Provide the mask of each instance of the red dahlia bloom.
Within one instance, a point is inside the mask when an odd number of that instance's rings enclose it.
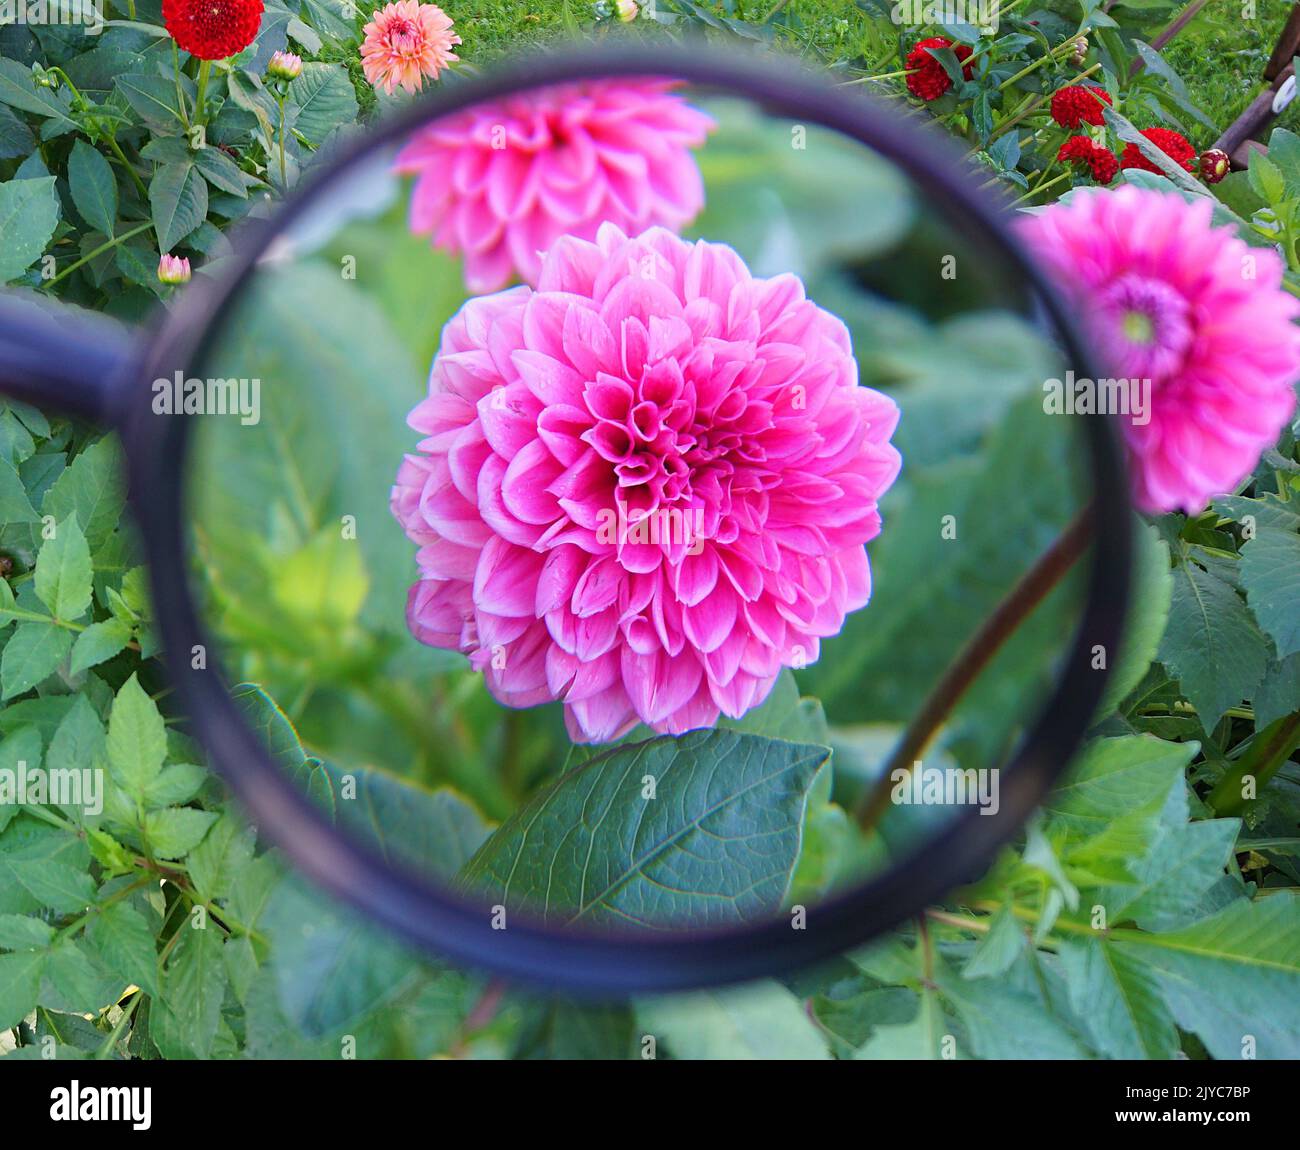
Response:
[[[1083,124],[1098,126],[1104,125],[1104,105],[1111,105],[1111,98],[1104,89],[1094,85],[1066,86],[1056,91],[1051,98],[1051,116],[1058,125],[1068,129],[1077,129]]]
[[[1109,184],[1119,172],[1119,161],[1111,151],[1085,136],[1080,135],[1072,137],[1063,144],[1057,154],[1058,161],[1086,165],[1094,182],[1100,185]]]
[[[910,72],[906,79],[907,87],[912,94],[923,100],[930,101],[938,98],[951,88],[952,80],[938,59],[931,53],[930,49],[952,48],[959,61],[965,62],[972,55],[972,50],[966,45],[954,45],[949,39],[942,37],[932,37],[919,41],[907,57],[905,63]],[[962,69],[965,79],[972,79],[973,65],[967,65]]]
[[[1197,162],[1197,153],[1187,139],[1178,132],[1168,129],[1156,127],[1142,131],[1142,135],[1187,171],[1194,172]],[[1121,156],[1120,166],[1125,169],[1137,169],[1163,175],[1160,169],[1146,158],[1136,144],[1129,143]]]
[[[163,24],[181,49],[203,60],[220,60],[239,54],[256,39],[263,11],[263,0],[162,0]]]

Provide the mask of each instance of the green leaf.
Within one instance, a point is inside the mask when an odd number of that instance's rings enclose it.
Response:
[[[7,106],[0,105],[0,159],[8,159],[25,157],[36,150],[36,141],[26,123],[12,113]]]
[[[829,755],[829,749],[722,731],[702,731],[620,747],[587,762],[539,792],[489,839],[463,871],[464,884],[508,905],[561,922],[623,926],[722,925],[773,915],[781,907],[797,860],[808,790]]]
[[[175,80],[167,76],[133,73],[116,77],[115,86],[130,107],[152,127],[167,129],[172,128],[181,122],[181,116],[177,106]]]
[[[25,726],[17,729],[0,744],[0,771],[5,772],[7,777],[17,778],[20,769],[35,770],[41,766],[42,750],[42,741],[40,733],[35,727]],[[20,809],[7,795],[5,801],[0,803],[0,831],[4,830]]]
[[[1183,692],[1196,708],[1206,730],[1212,729],[1225,710],[1250,697],[1261,679],[1269,659],[1269,646],[1239,594],[1227,583],[1189,560],[1176,567],[1169,623],[1159,651],[1160,661],[1178,678]]]
[[[856,1060],[938,1060],[945,1056],[945,1041],[953,1038],[948,1021],[936,994],[929,991],[919,996],[919,1010],[910,1022],[877,1026],[868,1041],[855,1055]],[[955,1050],[956,1057],[963,1057],[961,1050]]]
[[[32,506],[24,484],[13,464],[0,457],[0,522],[6,525],[37,522],[39,517]]]
[[[1043,806],[1055,825],[1063,826],[1080,840],[1104,832],[1117,818],[1137,812],[1160,812],[1175,785],[1181,786],[1182,772],[1198,749],[1196,744],[1173,744],[1148,735],[1098,739],[1091,741],[1065,778],[1049,795]]]
[[[1100,938],[1059,943],[1058,951],[1072,1008],[1082,1023],[1094,1048],[1107,1057],[1119,1059],[1146,1059],[1167,1060],[1177,1053],[1178,1038],[1172,1016],[1164,1004],[1156,974],[1140,961],[1106,944]]]
[[[247,198],[247,186],[242,173],[233,160],[217,147],[206,146],[192,153],[193,163],[212,186],[241,198]]]
[[[205,221],[208,209],[208,186],[194,163],[176,163],[165,165],[158,170],[149,185],[149,197],[155,230],[161,252],[168,253]]]
[[[967,980],[957,977],[945,963],[936,963],[936,980],[945,997],[951,1002],[966,1031],[973,1053],[982,1059],[1079,1059],[1087,1057],[1087,1053],[1066,1025],[1048,1010],[1042,1001],[1002,979],[990,978]]]
[[[125,488],[120,450],[113,436],[104,436],[84,449],[61,474],[46,494],[42,506],[43,515],[52,515],[59,523],[71,515],[76,516],[92,552],[97,552],[117,527],[125,504]]]
[[[57,619],[71,622],[79,619],[89,608],[92,596],[92,567],[89,548],[82,531],[75,517],[70,517],[57,525],[52,537],[43,543],[38,556],[35,572],[35,590],[39,598]]]
[[[90,625],[77,638],[71,651],[70,673],[76,675],[113,657],[122,651],[131,640],[131,629],[119,619],[113,617]]]
[[[1026,950],[1027,940],[1025,932],[1013,912],[1010,904],[1006,904],[992,917],[988,931],[977,945],[969,960],[962,969],[962,977],[968,979],[994,976],[1004,974]]]
[[[634,1019],[631,1009],[625,1004],[581,1005],[558,999],[543,999],[526,1006],[519,1037],[511,1057],[517,1059],[556,1061],[561,1060],[603,1061],[628,1059],[635,1056],[637,1036],[634,1032]]]
[[[47,955],[43,952],[25,951],[0,956],[0,1031],[14,1027],[26,1017],[36,1006]]]
[[[1251,609],[1260,626],[1273,640],[1277,658],[1282,659],[1300,651],[1300,534],[1261,526],[1253,539],[1246,543],[1241,552],[1241,582]]]
[[[27,622],[18,625],[0,657],[0,697],[7,699],[24,693],[37,685],[54,673],[71,648],[72,637],[68,631],[48,623]]]
[[[290,84],[290,99],[300,107],[293,128],[313,143],[319,146],[336,126],[356,122],[358,107],[354,89],[343,65],[327,63],[305,63],[301,74]]]
[[[261,929],[272,941],[271,966],[280,1006],[289,1022],[305,1035],[315,1037],[329,1033],[369,1013],[399,993],[419,969],[414,957],[375,929],[372,924],[305,889],[297,880],[286,880],[277,887],[263,915]]]
[[[826,1042],[796,997],[780,983],[763,981],[736,988],[638,1001],[635,1012],[643,1031],[664,1044],[676,1059],[769,1060],[824,1060],[830,1057]]]
[[[1223,877],[1240,829],[1237,818],[1202,821],[1166,828],[1149,854],[1128,864],[1136,882],[1105,890],[1099,901],[1105,904],[1111,925],[1129,918],[1145,929],[1158,930],[1182,926],[1191,918],[1198,917],[1206,893]]]
[[[146,840],[155,856],[165,860],[180,859],[199,844],[217,818],[216,813],[189,808],[176,808],[148,812],[145,817],[144,832]]]
[[[200,1059],[209,1056],[221,1019],[221,1007],[227,984],[227,976],[222,952],[223,946],[219,929],[211,923],[201,930],[187,924],[180,927],[181,938],[166,967],[160,989],[161,1000],[171,1012],[179,1026],[186,1046]]]
[[[187,858],[187,868],[196,889],[206,901],[228,898],[235,879],[253,858],[253,834],[235,815],[226,812]]]
[[[205,769],[195,764],[182,763],[165,766],[158,776],[150,783],[145,792],[145,803],[150,809],[182,805],[195,797],[209,776]]]
[[[107,159],[82,139],[77,139],[69,157],[67,167],[70,190],[75,206],[87,223],[111,238],[115,233],[118,208],[118,191],[115,176]]]
[[[37,860],[12,860],[8,864],[14,878],[34,898],[42,905],[64,914],[76,914],[84,912],[95,899],[95,884],[88,873],[65,863],[45,859]]]
[[[1250,1057],[1279,1059],[1300,1057],[1300,895],[1286,889],[1253,900],[1238,900],[1211,917],[1175,932],[1150,934],[1128,930],[1108,943],[1122,955],[1141,963],[1158,978],[1161,994],[1180,1028],[1196,1033],[1214,1059],[1241,1059],[1247,1052],[1247,1038],[1254,1045]]]
[[[0,949],[15,950],[43,949],[49,946],[55,934],[54,928],[38,918],[25,915],[0,915]]]
[[[43,1000],[42,1004],[82,1013],[96,1013],[114,1003],[130,980],[120,980],[91,952],[69,938],[64,938],[50,952],[46,974],[58,996]],[[98,1049],[103,1037],[95,1043],[93,1049]]]
[[[0,185],[0,284],[15,280],[43,253],[53,234],[59,217],[59,205],[53,177],[30,179],[16,179]]]
[[[89,928],[88,937],[105,966],[127,984],[137,985],[151,994],[157,994],[157,955],[154,935],[143,915],[126,901],[119,901],[106,907],[95,916]]]
[[[166,755],[166,735],[164,721],[153,701],[139,685],[136,675],[132,674],[116,695],[110,714],[107,747],[110,770],[115,780],[131,795],[142,797],[150,783],[158,776]]]

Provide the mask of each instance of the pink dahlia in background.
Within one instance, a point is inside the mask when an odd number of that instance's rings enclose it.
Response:
[[[396,0],[373,14],[373,19],[363,27],[364,39],[360,49],[364,75],[374,88],[382,87],[389,95],[398,84],[409,94],[422,90],[424,78],[436,79],[440,71],[459,59],[451,49],[463,42],[452,30],[453,22],[439,6],[411,0]]]
[[[690,149],[703,143],[714,122],[672,91],[677,82],[649,79],[591,81],[551,87],[477,107],[430,125],[400,152],[397,170],[415,175],[409,219],[412,232],[431,235],[436,246],[464,257],[467,284],[473,292],[497,291],[515,276],[536,284],[543,255],[565,234],[591,241],[604,221],[634,235],[655,224],[677,229],[693,220],[704,205],[703,181]]]
[[[1300,303],[1281,289],[1283,262],[1271,249],[1249,247],[1231,228],[1211,226],[1212,201],[1126,186],[1115,191],[1083,191],[1019,222],[1023,237],[1078,305],[1080,317],[1097,341],[1105,369],[1121,379],[1150,380],[1149,411],[1137,417],[1122,416],[1133,475],[1135,501],[1143,512],[1201,511],[1212,497],[1232,491],[1253,469],[1263,451],[1275,443],[1297,404],[1294,383],[1300,375]]]
[[[689,243],[658,227],[634,239],[606,224],[593,242],[567,237],[551,245],[535,290],[525,286],[469,301],[444,330],[426,397],[408,420],[425,438],[400,467],[391,506],[418,550],[420,577],[408,596],[408,624],[422,643],[466,652],[500,702],[519,708],[562,699],[574,740],[608,742],[641,721],[662,732],[678,733],[742,714],[765,698],[781,668],[816,660],[821,639],[838,633],[847,613],[866,605],[872,583],[864,544],[881,530],[877,501],[897,475],[901,458],[889,441],[899,415],[891,399],[859,385],[847,328],[806,298],[797,276],[755,279],[734,250],[707,242]]]

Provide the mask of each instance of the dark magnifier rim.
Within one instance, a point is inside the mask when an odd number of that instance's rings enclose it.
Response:
[[[1013,760],[1004,767],[1000,810],[993,816],[965,807],[919,852],[859,885],[807,908],[804,930],[781,918],[723,931],[614,934],[546,927],[513,911],[506,931],[494,930],[486,907],[463,900],[408,869],[388,863],[369,845],[334,826],[280,770],[244,721],[215,668],[194,669],[191,654],[197,644],[215,653],[189,594],[182,494],[189,420],[151,418],[149,382],[199,363],[268,242],[298,219],[344,176],[428,120],[519,91],[582,79],[662,74],[752,100],[771,114],[821,125],[858,141],[894,162],[978,242],[998,251],[1020,275],[1055,327],[1061,347],[1080,375],[1100,379],[1091,356],[1051,286],[1008,231],[1004,213],[993,198],[973,187],[959,150],[899,111],[768,55],[758,58],[712,48],[675,48],[670,65],[659,50],[628,46],[562,49],[511,62],[494,72],[444,85],[341,151],[328,168],[302,184],[273,216],[236,236],[235,253],[217,275],[191,285],[153,339],[121,418],[131,471],[131,496],[153,578],[154,606],[178,699],[213,761],[258,827],[320,885],[429,952],[508,976],[581,995],[614,995],[677,990],[773,975],[850,949],[922,910],[954,887],[973,879],[1036,806],[1077,749],[1100,699],[1108,672],[1090,668],[1093,644],[1117,652],[1128,598],[1131,537],[1124,463],[1115,431],[1105,418],[1081,421],[1093,483],[1093,541],[1088,600],[1060,679]]]

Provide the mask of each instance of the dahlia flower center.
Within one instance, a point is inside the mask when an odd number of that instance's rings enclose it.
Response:
[[[414,51],[418,46],[420,38],[414,23],[406,19],[399,19],[390,24],[389,37],[393,48],[399,52],[408,53]]]
[[[1182,294],[1165,281],[1134,274],[1126,274],[1117,279],[1103,292],[1099,301],[1104,335],[1108,336],[1109,348],[1114,365],[1128,377],[1160,380],[1178,371],[1190,350],[1194,336],[1191,308]]]

